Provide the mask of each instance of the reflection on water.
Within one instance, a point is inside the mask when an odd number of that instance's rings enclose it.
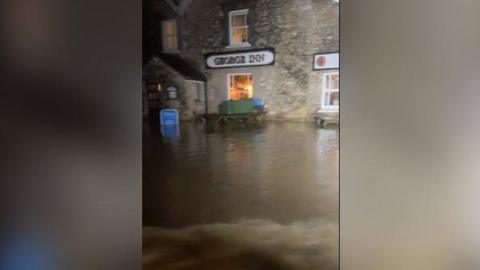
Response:
[[[334,129],[318,129],[308,123],[272,123],[259,126],[230,126],[206,128],[203,124],[181,124],[179,131],[162,132],[159,128],[144,126],[144,143],[143,212],[145,231],[144,261],[146,269],[334,269],[338,226],[338,131]],[[234,264],[226,264],[227,260]]]
[[[145,128],[144,141],[144,173],[143,179],[144,226],[180,227],[216,222],[231,222],[239,219],[254,218],[267,219],[282,223],[306,220],[321,217],[330,217],[335,219],[337,215],[338,193],[338,131],[333,129],[317,129],[310,124],[300,123],[283,123],[279,124],[269,124],[263,127],[254,126],[242,127],[227,127],[206,131],[202,124],[185,124],[180,127],[180,135],[161,136],[160,128]]]

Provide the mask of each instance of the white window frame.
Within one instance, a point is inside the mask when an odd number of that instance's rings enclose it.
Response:
[[[163,51],[166,52],[179,52],[178,45],[178,24],[176,19],[172,19],[168,20],[162,20],[161,23],[162,31]],[[175,35],[167,35],[166,31],[165,30],[165,23],[169,22],[173,22],[171,21],[175,22]],[[172,49],[173,48],[167,48],[167,38],[173,36],[175,37],[175,43],[176,47]]]
[[[251,73],[230,73],[228,74],[227,75],[227,94],[228,100],[231,100],[230,91],[231,80],[232,76],[249,75],[251,76],[252,80],[253,81],[254,81],[253,74]],[[252,98],[254,93],[254,88],[252,88]]]
[[[326,101],[327,93],[339,93],[339,88],[335,89],[331,89],[330,86],[330,82],[329,77],[333,75],[336,75],[340,76],[338,70],[334,70],[336,71],[331,71],[323,73],[321,99],[321,111],[326,112],[339,112],[339,105],[326,105]]]
[[[248,14],[249,10],[248,9],[244,9],[242,10],[238,10],[230,11],[229,14],[229,46],[226,47],[228,48],[249,47],[252,45],[248,42],[249,37],[249,33]],[[233,44],[233,30],[235,29],[239,29],[242,28],[246,28],[247,37],[246,38],[247,42]],[[246,26],[236,27],[233,26],[233,16],[244,15],[246,18]]]

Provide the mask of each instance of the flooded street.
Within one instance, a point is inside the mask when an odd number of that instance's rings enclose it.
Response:
[[[233,222],[240,219],[262,218],[285,224],[296,221],[307,221],[314,218],[325,217],[336,219],[338,200],[338,132],[334,129],[317,129],[312,124],[296,123],[268,124],[264,127],[224,127],[206,132],[203,124],[185,124],[180,127],[180,135],[176,138],[163,137],[159,130],[152,128],[144,132],[144,178],[143,182],[144,218],[144,226],[178,227],[217,222]]]
[[[311,123],[271,123],[260,125],[241,125],[206,128],[203,124],[185,123],[180,126],[179,130],[167,131],[168,135],[162,135],[159,127],[144,126],[143,173],[144,269],[336,269],[338,231],[338,129],[318,129]]]

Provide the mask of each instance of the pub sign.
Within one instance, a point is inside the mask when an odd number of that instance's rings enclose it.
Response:
[[[313,70],[319,70],[338,69],[339,67],[339,53],[337,52],[334,52],[330,53],[322,53],[314,54],[313,57]]]
[[[256,66],[273,65],[275,61],[275,53],[273,47],[268,49],[263,49],[251,50],[239,52],[235,52],[213,53],[205,55],[206,67],[212,69],[224,68]]]

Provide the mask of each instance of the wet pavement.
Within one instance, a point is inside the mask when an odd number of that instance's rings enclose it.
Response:
[[[312,123],[269,123],[261,125],[243,124],[207,127],[200,123],[184,123],[177,129],[169,129],[161,131],[159,127],[144,126],[143,145],[144,165],[143,188],[143,220],[144,224],[143,249],[143,270],[183,270],[206,269],[213,270],[236,269],[279,270],[329,270],[338,269],[338,131],[334,129],[317,129]]]
[[[310,123],[272,123],[261,125],[241,125],[206,128],[202,123],[187,123],[181,125],[178,132],[174,130],[169,132],[169,136],[162,135],[159,127],[144,126],[143,209],[144,225],[168,228],[178,228],[195,225],[223,222],[233,222],[245,219],[264,219],[284,224],[320,218],[336,220],[338,215],[338,129],[319,129]]]

